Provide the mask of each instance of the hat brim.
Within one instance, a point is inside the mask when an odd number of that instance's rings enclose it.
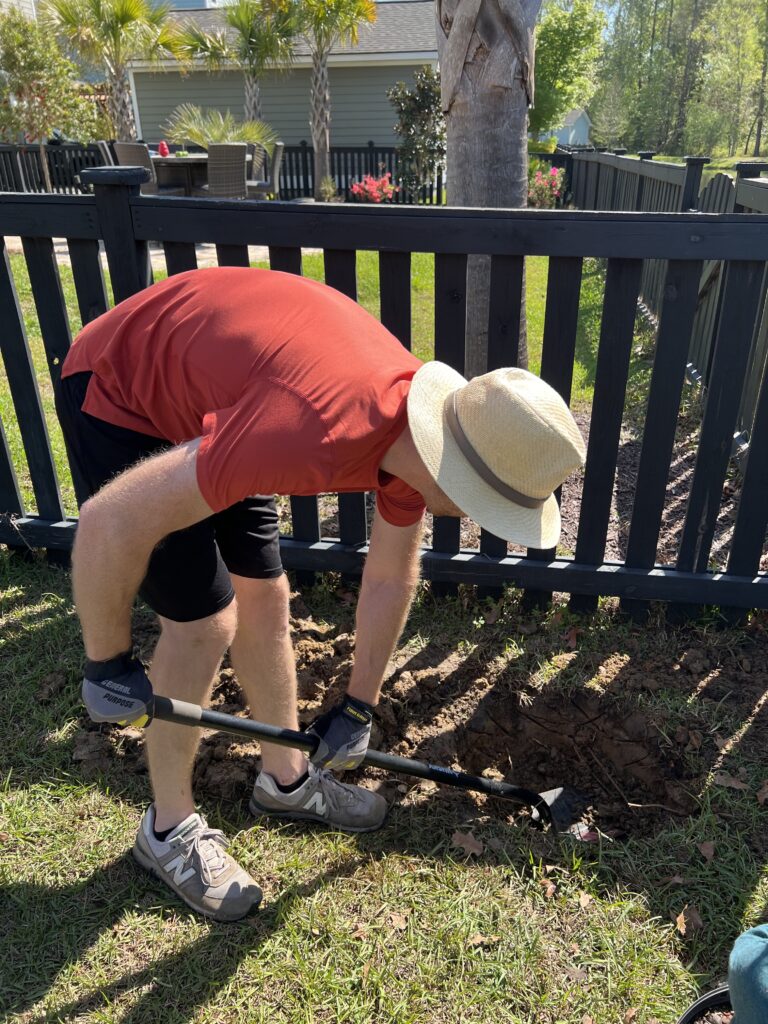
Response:
[[[500,495],[474,470],[462,453],[447,426],[444,414],[444,406],[447,396],[468,384],[464,377],[447,365],[437,361],[424,363],[414,376],[408,396],[407,407],[410,431],[419,454],[431,476],[445,493],[467,516],[494,535],[522,546],[538,548],[553,548],[559,540],[561,525],[560,510],[555,496],[551,495],[540,507],[533,509],[523,507]]]

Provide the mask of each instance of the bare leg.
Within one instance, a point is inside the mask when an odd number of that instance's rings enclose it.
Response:
[[[275,579],[259,580],[231,575],[237,598],[239,615],[237,632],[231,646],[230,656],[238,679],[246,694],[253,717],[272,725],[293,730],[298,730],[295,659],[290,636],[289,613],[289,586],[285,575]],[[262,767],[281,784],[290,784],[306,772],[306,756],[299,750],[262,743]]]
[[[162,695],[199,704],[204,703],[209,695],[221,658],[236,631],[237,607],[233,601],[227,608],[205,619],[182,623],[160,618],[162,630],[153,658],[149,674],[155,691]],[[180,727],[170,723],[154,721],[146,732],[147,757],[155,804],[155,827],[160,831],[170,829],[194,812],[192,791],[192,765],[200,739],[200,730]]]

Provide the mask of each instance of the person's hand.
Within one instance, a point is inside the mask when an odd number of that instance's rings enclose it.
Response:
[[[307,729],[308,734],[316,736],[320,742],[310,760],[317,766],[340,770],[356,768],[365,756],[370,741],[373,706],[348,695],[339,705],[317,719]]]
[[[96,722],[126,725],[132,723],[142,726],[148,724],[152,716],[153,690],[142,663],[128,651],[106,661],[96,661],[87,659],[82,687],[82,698],[90,718]]]

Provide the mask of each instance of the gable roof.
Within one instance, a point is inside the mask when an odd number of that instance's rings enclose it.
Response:
[[[331,55],[340,54],[382,56],[399,53],[422,53],[425,59],[437,57],[434,0],[393,0],[376,4],[377,16],[376,21],[370,24],[364,23],[359,26],[358,43],[354,46],[347,45],[335,46]],[[171,13],[175,20],[191,21],[207,32],[221,27],[223,6],[214,9],[194,10],[175,9]],[[310,49],[305,40],[299,39],[295,49],[295,57],[309,57]]]

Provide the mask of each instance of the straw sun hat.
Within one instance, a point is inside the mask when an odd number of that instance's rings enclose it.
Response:
[[[581,434],[566,404],[554,389],[533,374],[517,368],[499,369],[468,381],[446,364],[435,361],[424,364],[414,376],[408,396],[408,419],[413,439],[421,458],[436,483],[466,515],[498,537],[529,547],[550,548],[558,542],[561,526],[560,511],[553,491],[585,461],[585,447]]]

